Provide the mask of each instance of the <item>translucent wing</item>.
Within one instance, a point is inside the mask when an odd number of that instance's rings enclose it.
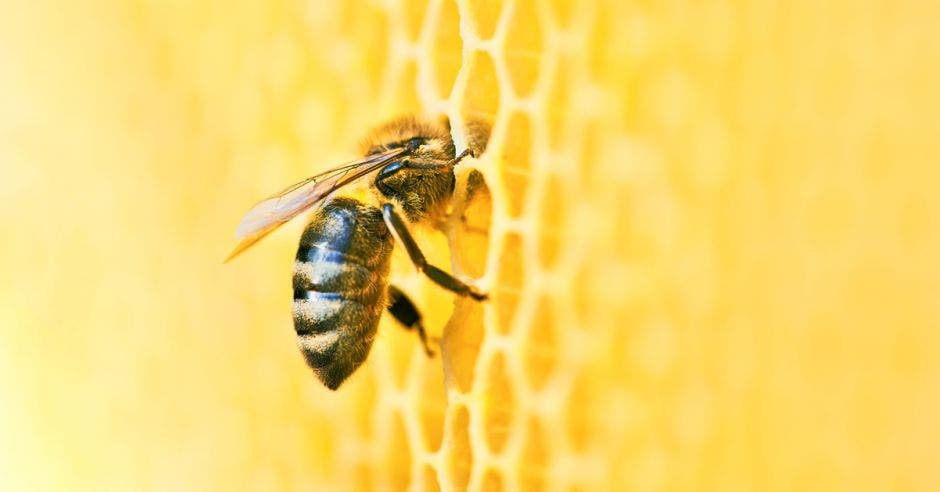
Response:
[[[235,237],[239,242],[225,262],[227,262],[280,226],[321,201],[337,190],[379,169],[395,158],[404,154],[410,149],[404,148],[397,148],[381,154],[374,155],[334,168],[301,181],[258,203],[244,216],[237,227]]]

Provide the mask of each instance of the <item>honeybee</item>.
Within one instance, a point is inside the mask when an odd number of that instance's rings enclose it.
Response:
[[[490,127],[482,121],[468,121],[468,148],[457,156],[447,118],[432,120],[404,116],[375,129],[362,145],[362,158],[305,179],[258,203],[243,217],[236,230],[237,245],[226,261],[230,260],[285,223],[306,210],[316,207],[302,235],[293,268],[293,320],[299,346],[308,364],[326,387],[334,391],[364,362],[372,346],[381,314],[386,309],[407,329],[415,329],[428,356],[432,355],[419,311],[402,290],[389,283],[390,261],[394,243],[400,243],[418,270],[444,289],[481,301],[488,295],[428,262],[409,230],[409,226],[424,223],[440,223],[447,213],[455,188],[455,167],[465,157],[478,155],[484,151]]]

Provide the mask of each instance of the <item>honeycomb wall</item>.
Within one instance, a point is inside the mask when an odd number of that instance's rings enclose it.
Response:
[[[938,486],[940,306],[940,223],[936,142],[940,77],[937,6],[915,1],[690,2],[381,0],[341,2],[93,1],[5,3],[0,23],[0,219],[8,231],[0,247],[0,437],[0,490],[934,490]],[[418,231],[431,262],[450,267],[492,294],[486,304],[456,299],[418,277],[403,256],[395,259],[393,280],[420,301],[439,355],[426,359],[414,336],[384,319],[369,361],[336,393],[319,386],[295,349],[290,317],[290,264],[303,223],[289,225],[231,265],[220,265],[240,215],[254,200],[329,165],[347,160],[365,129],[391,116],[411,113],[446,113],[455,124],[458,148],[466,142],[463,124],[479,117],[493,122],[489,148],[459,177],[475,191],[460,197],[467,221],[453,223],[447,234]]]

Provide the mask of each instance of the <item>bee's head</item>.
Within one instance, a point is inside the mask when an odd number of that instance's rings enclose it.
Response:
[[[405,148],[405,153],[387,165],[376,174],[375,187],[383,198],[397,201],[410,220],[418,221],[447,204],[453,192],[455,183],[454,166],[464,156],[456,157],[448,119],[444,116],[433,120],[411,117],[404,117],[392,121],[374,131],[363,145],[366,155],[378,153],[397,148]]]
[[[405,214],[411,221],[418,221],[446,204],[453,192],[455,180],[454,169],[455,162],[452,143],[417,135],[400,144],[406,149],[406,153],[388,164],[377,173],[374,186],[385,198],[397,201]]]

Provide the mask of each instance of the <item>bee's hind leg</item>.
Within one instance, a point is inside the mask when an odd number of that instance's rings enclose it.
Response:
[[[414,265],[423,273],[438,285],[457,294],[470,297],[479,301],[488,299],[487,294],[480,292],[473,286],[466,283],[435,266],[428,263],[404,222],[395,211],[392,203],[387,203],[382,206],[383,217],[387,226],[396,237],[401,241]]]
[[[403,291],[394,285],[390,285],[388,289],[389,301],[388,311],[407,329],[415,329],[417,332],[426,353],[428,357],[433,357],[434,353],[429,346],[426,332],[422,323],[421,316],[413,302],[407,296]]]

